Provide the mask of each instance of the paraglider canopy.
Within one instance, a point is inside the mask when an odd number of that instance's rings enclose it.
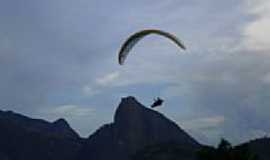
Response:
[[[162,98],[157,97],[157,99],[154,99],[154,103],[151,105],[151,108],[154,108],[162,105],[164,101],[165,100],[160,99]]]
[[[143,30],[136,33],[132,35],[125,41],[120,50],[118,56],[118,61],[120,65],[123,65],[125,60],[128,55],[130,51],[141,39],[150,34],[156,34],[167,38],[174,42],[177,46],[185,50],[186,48],[184,45],[177,37],[170,33],[160,30],[153,29],[149,29],[147,30]]]

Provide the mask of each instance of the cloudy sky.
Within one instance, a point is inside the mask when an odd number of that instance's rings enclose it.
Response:
[[[268,135],[270,131],[270,60],[270,31],[270,0],[229,0],[225,1],[209,0],[140,0],[132,1],[116,0],[112,1],[98,0],[29,0],[25,1],[15,0],[0,0],[0,110],[12,110],[36,118],[44,118],[52,122],[60,117],[67,119],[71,125],[83,136],[87,136],[101,125],[112,121],[113,114],[122,96],[132,95],[145,105],[149,105],[155,96],[162,96],[165,100],[165,105],[157,110],[174,120],[202,143],[216,144],[221,137],[225,137],[234,143],[242,142],[248,139]],[[157,28],[173,33],[186,44],[188,50],[184,52],[165,39],[155,36],[150,36],[146,38],[133,49],[124,66],[118,66],[117,61],[117,53],[121,45],[129,35],[134,32],[146,28]]]

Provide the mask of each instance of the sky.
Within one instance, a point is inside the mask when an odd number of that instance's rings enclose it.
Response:
[[[112,1],[98,0],[30,0],[26,1],[14,0],[0,0],[0,110],[12,110],[36,118],[42,118],[52,122],[61,117],[66,119],[74,129],[78,131],[81,136],[87,137],[103,124],[112,122],[114,112],[120,102],[121,98],[128,95],[135,96],[139,101],[147,106],[152,103],[154,97],[160,96],[165,99],[165,104],[157,110],[176,122],[184,129],[201,143],[212,144],[217,144],[221,137],[226,138],[234,144],[240,143],[253,138],[269,135],[270,131],[270,70],[270,46],[269,42],[270,12],[270,0],[229,0],[225,1],[209,0],[142,0],[132,1],[116,0]],[[183,51],[166,39],[154,35],[145,38],[134,47],[126,61],[124,66],[118,65],[117,54],[121,45],[129,35],[140,30],[151,28],[160,29],[174,34],[185,43],[187,50]]]

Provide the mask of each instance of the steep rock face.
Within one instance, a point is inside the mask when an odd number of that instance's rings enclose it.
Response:
[[[172,142],[181,144],[184,146],[188,146],[194,148],[200,145],[183,130],[172,121],[167,118],[161,114],[151,109],[145,107],[141,104],[133,97],[128,97],[123,99],[118,108],[115,115],[114,119],[115,131],[119,141],[121,145],[124,145],[127,152],[132,154],[133,152],[146,146],[162,143]]]
[[[151,109],[145,107],[141,104],[133,97],[127,97],[123,98],[116,111],[114,118],[114,122],[110,125],[106,125],[100,129],[98,131],[88,138],[83,148],[79,159],[84,160],[88,160],[92,159],[99,160],[112,159],[125,160],[129,160],[136,152],[145,147],[157,144],[168,143],[176,143],[184,146],[188,148],[196,149],[201,145],[197,142],[184,131],[173,122],[161,114]]]

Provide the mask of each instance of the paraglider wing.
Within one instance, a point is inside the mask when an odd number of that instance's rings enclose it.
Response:
[[[187,49],[186,48],[182,42],[173,35],[167,32],[166,32],[159,30],[152,29],[150,30],[143,30],[132,35],[128,38],[122,46],[119,53],[118,58],[119,64],[122,65],[123,65],[124,62],[131,49],[138,43],[141,39],[150,34],[155,34],[163,36],[171,40],[175,43],[180,47],[183,49]]]

